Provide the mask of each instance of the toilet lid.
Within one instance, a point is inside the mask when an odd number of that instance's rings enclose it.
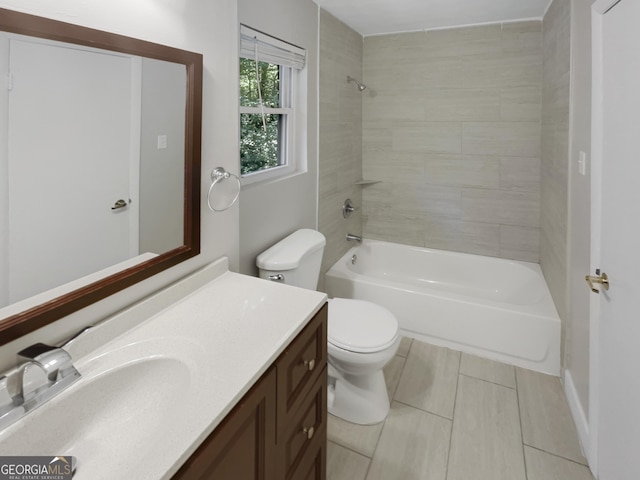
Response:
[[[394,315],[386,309],[376,304],[367,301],[335,298],[329,301],[328,330],[328,341],[335,346],[350,351],[360,353],[371,353],[381,351],[393,344],[398,335],[398,324]]]

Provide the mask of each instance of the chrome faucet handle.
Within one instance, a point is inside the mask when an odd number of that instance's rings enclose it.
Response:
[[[24,383],[24,370],[25,366],[24,365],[7,372],[0,379],[0,391],[5,392],[8,398],[4,400],[0,399],[0,404],[5,405],[13,404],[14,405],[18,405],[22,403],[24,399],[23,385]]]
[[[41,372],[42,377],[49,386],[52,383],[45,374],[46,373],[42,366],[32,361],[23,362],[10,371],[5,373],[0,379],[0,390],[11,399],[10,403],[14,406],[22,405],[25,401],[27,396],[39,387],[31,388],[30,392],[26,392],[25,385],[26,380],[25,375],[29,368],[37,367]],[[7,404],[7,402],[2,402],[0,398],[0,404]],[[46,385],[42,384],[38,385],[41,387]]]
[[[42,368],[51,384],[55,383],[59,379],[65,376],[66,372],[71,369],[75,371],[72,362],[71,356],[63,349],[59,347],[55,347],[40,343],[37,343],[22,350],[17,354],[19,362],[23,361],[32,362],[36,364]]]
[[[351,199],[346,199],[342,207],[343,215],[344,218],[348,218],[352,213],[360,209],[358,208],[360,207],[355,207],[352,202]]]
[[[23,402],[22,392],[16,392],[14,388],[15,381],[14,374],[17,373],[17,369],[12,372],[0,377],[0,430],[17,420],[21,416],[22,410],[18,408]]]

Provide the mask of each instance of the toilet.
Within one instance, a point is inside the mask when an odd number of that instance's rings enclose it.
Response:
[[[328,398],[328,408],[330,413],[352,423],[367,425],[378,423],[385,419],[389,410],[389,400],[382,368],[395,356],[400,340],[397,319],[390,311],[371,302],[352,299],[337,298],[329,300],[328,319],[328,373],[329,377]],[[323,252],[326,241],[320,232],[310,229],[301,229],[288,236],[259,255],[256,263],[262,278],[308,289],[316,290],[320,271]]]

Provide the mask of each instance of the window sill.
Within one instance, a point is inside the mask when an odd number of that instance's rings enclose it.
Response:
[[[277,172],[273,171],[259,172],[241,177],[241,189],[249,189],[272,184],[299,176],[307,173],[307,170],[284,170],[284,169]],[[266,173],[271,173],[272,175],[267,176]]]

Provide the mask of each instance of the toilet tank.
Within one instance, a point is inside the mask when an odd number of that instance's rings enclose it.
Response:
[[[300,229],[280,241],[259,255],[256,262],[260,278],[268,279],[277,275],[283,275],[283,283],[313,290],[317,288],[323,252],[326,241],[324,236],[318,231],[311,229]]]

